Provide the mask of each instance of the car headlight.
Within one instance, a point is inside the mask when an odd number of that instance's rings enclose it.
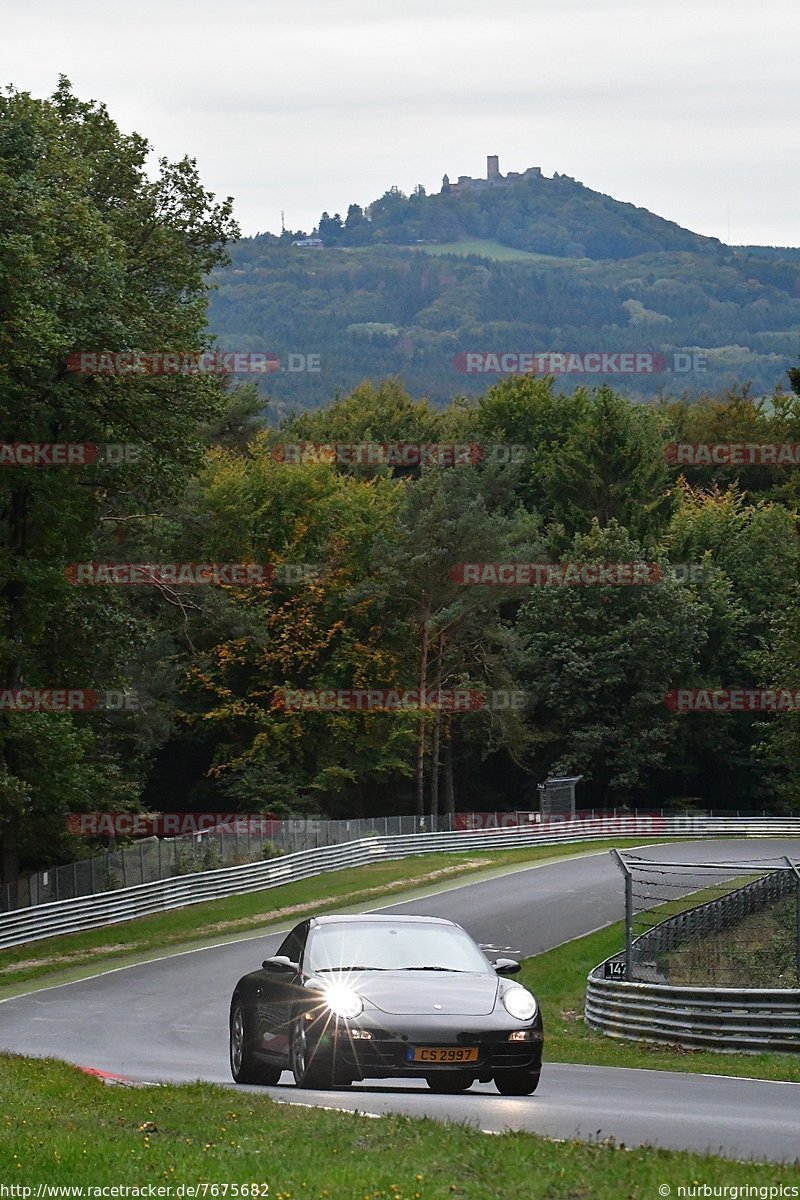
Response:
[[[502,998],[504,1006],[510,1015],[520,1020],[529,1020],[536,1014],[537,1003],[533,995],[522,986],[515,986],[504,991]]]
[[[325,1003],[334,1015],[346,1019],[352,1019],[358,1016],[363,1010],[363,1002],[360,996],[353,990],[345,986],[331,985],[325,989],[324,994]]]

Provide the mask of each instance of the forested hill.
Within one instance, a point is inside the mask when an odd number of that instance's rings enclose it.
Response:
[[[323,215],[315,231],[323,247],[296,246],[299,232],[245,238],[233,247],[231,265],[217,273],[208,323],[223,350],[269,351],[280,356],[282,370],[259,381],[275,417],[293,409],[313,409],[369,378],[399,376],[410,393],[444,403],[457,394],[481,394],[497,376],[459,371],[465,353],[622,353],[648,351],[664,356],[665,369],[651,374],[561,377],[563,388],[606,381],[632,399],[715,393],[750,382],[755,395],[771,394],[797,359],[800,322],[800,252],[778,248],[730,247],[684,229],[649,212],[604,196],[565,176],[531,177],[519,181],[428,196],[419,188],[409,197],[393,188],[366,209],[351,205],[345,217]],[[702,365],[684,375],[669,368],[688,357]]]
[[[462,191],[456,186],[430,196],[419,186],[410,197],[394,187],[364,209],[352,203],[345,217],[324,213],[315,232],[327,246],[357,246],[381,244],[412,245],[429,242],[444,243],[473,238],[490,239],[512,248],[540,254],[593,259],[620,259],[666,251],[717,254],[724,252],[720,240],[695,234],[647,210],[594,191],[568,176],[556,173],[552,178],[536,175],[491,186],[479,179]]]

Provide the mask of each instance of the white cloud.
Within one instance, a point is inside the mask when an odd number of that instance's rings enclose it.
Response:
[[[146,0],[116,7],[97,0],[5,0],[0,77],[40,96],[51,92],[60,71],[70,76],[78,95],[103,99],[122,128],[142,131],[161,154],[197,156],[205,184],[221,195],[234,194],[244,231],[278,229],[282,207],[292,228],[311,228],[323,209],[344,211],[351,200],[366,204],[393,184],[438,189],[442,174],[483,174],[487,152],[500,154],[502,171],[535,165],[572,174],[591,187],[647,207],[690,228],[727,239],[729,218],[733,241],[798,244],[797,87],[790,48],[796,44],[800,17],[794,0],[763,0],[758,6],[738,0],[660,0],[658,5],[631,0],[452,0],[405,0],[403,8],[376,0],[227,0]]]

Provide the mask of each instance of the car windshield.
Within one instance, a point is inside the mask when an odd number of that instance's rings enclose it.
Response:
[[[418,970],[484,973],[490,970],[487,960],[469,936],[462,930],[450,926],[417,924],[408,925],[388,923],[355,925],[333,924],[322,926],[315,930],[310,940],[305,964],[306,970],[314,973],[344,970]]]

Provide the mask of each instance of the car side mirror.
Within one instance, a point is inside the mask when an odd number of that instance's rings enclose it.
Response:
[[[521,964],[515,960],[507,958],[500,958],[495,961],[494,968],[497,975],[505,976],[519,973],[521,970]]]
[[[284,955],[278,955],[265,959],[262,963],[262,968],[267,970],[290,971],[294,973],[298,973],[300,968],[298,963],[294,962]]]

